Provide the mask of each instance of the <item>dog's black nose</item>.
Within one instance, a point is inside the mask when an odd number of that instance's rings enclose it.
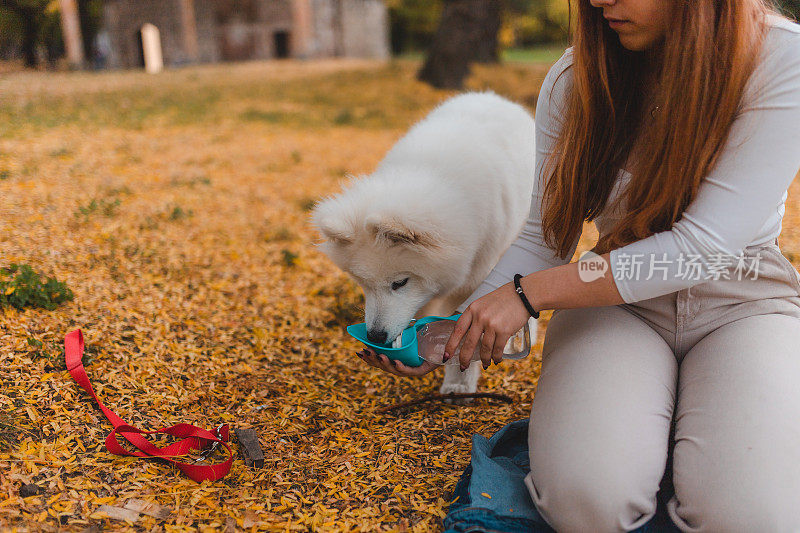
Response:
[[[367,333],[367,339],[371,342],[377,344],[385,344],[387,337],[387,332],[383,331],[369,330]]]

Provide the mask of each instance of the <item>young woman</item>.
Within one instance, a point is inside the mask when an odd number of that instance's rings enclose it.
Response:
[[[777,243],[788,188],[800,167],[800,26],[776,14],[763,0],[579,0],[575,43],[548,72],[539,97],[536,116],[537,178],[528,223],[484,283],[467,301],[446,349],[450,355],[464,339],[462,369],[479,343],[484,367],[501,360],[504,343],[535,311],[554,309],[543,344],[542,367],[533,402],[530,429],[531,473],[525,481],[537,510],[558,531],[631,531],[651,519],[672,440],[674,496],[667,506],[671,518],[682,531],[800,531],[800,274],[781,253]],[[570,263],[585,220],[595,220],[600,236],[592,261]],[[365,362],[397,375],[420,375],[432,367],[409,368],[365,351]],[[511,278],[521,273],[519,295]]]

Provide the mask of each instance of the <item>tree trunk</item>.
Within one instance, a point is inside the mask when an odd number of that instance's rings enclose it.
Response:
[[[22,39],[21,46],[25,67],[35,68],[38,64],[37,46],[39,39],[39,28],[41,24],[40,16],[45,6],[39,6],[40,9],[33,5],[25,5],[16,0],[2,0],[3,7],[18,16],[22,26]]]
[[[481,63],[499,63],[498,36],[502,22],[502,3],[499,1],[486,2],[484,19],[481,20],[481,25],[475,52],[475,61]]]
[[[441,20],[425,63],[418,74],[418,79],[438,88],[461,89],[473,61],[491,62],[498,60],[497,45],[497,35],[500,27],[502,7],[501,0],[445,0]]]
[[[38,64],[37,46],[38,40],[38,25],[35,15],[27,11],[19,12],[22,23],[23,34],[21,45],[25,66],[31,68],[35,68]]]

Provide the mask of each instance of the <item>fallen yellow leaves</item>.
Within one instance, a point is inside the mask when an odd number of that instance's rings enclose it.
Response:
[[[307,223],[309,201],[337,191],[346,174],[368,173],[412,122],[447,96],[414,81],[415,64],[291,63],[222,65],[175,70],[158,79],[133,73],[20,75],[0,79],[6,103],[0,106],[0,166],[11,174],[0,182],[0,263],[25,262],[68,283],[76,298],[55,310],[0,311],[0,529],[83,531],[94,526],[116,531],[426,531],[438,529],[459,475],[469,460],[472,433],[489,435],[509,421],[527,416],[539,367],[536,356],[485,372],[480,388],[515,396],[516,405],[480,402],[464,408],[433,403],[381,415],[377,409],[437,390],[441,376],[433,374],[417,380],[395,378],[362,365],[353,354],[360,346],[343,332],[346,325],[361,320],[361,291],[315,249],[318,237]],[[110,426],[64,370],[62,344],[65,333],[82,327],[87,344],[86,367],[99,396],[125,420],[145,430],[186,421],[209,429],[224,421],[257,430],[264,455],[264,468],[252,470],[238,456],[228,477],[216,482],[193,483],[165,463],[109,455],[102,445]],[[533,67],[478,67],[472,87],[491,87],[531,106],[548,65]],[[93,198],[115,208],[77,215]],[[352,107],[351,124],[335,124],[331,118]],[[35,484],[42,492],[23,498],[19,493],[22,484]],[[592,247],[590,227],[578,251]],[[146,509],[167,509],[170,514],[151,515]]]

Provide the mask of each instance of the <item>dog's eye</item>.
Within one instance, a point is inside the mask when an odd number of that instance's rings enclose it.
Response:
[[[392,290],[397,290],[402,287],[408,282],[409,278],[403,278],[405,279],[393,282],[391,286]]]

